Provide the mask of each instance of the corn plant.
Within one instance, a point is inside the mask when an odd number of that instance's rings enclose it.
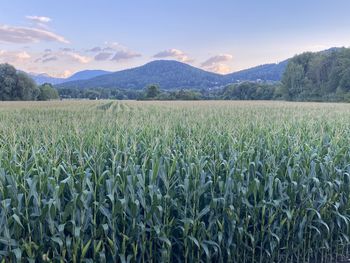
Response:
[[[349,256],[350,218],[350,106],[346,104],[291,103],[273,102],[170,102],[63,101],[35,103],[0,103],[0,262],[250,262],[340,262]]]

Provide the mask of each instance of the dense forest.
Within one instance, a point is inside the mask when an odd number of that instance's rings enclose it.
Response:
[[[282,79],[283,97],[288,100],[299,101],[350,101],[350,48],[334,48],[332,49],[316,53],[307,52],[290,59]]]
[[[38,86],[35,83],[28,75],[23,72],[18,71],[12,66],[8,64],[0,64],[0,100],[11,100],[15,101],[22,100],[43,100],[58,99],[59,95],[56,89],[55,90],[51,84],[45,84]]]

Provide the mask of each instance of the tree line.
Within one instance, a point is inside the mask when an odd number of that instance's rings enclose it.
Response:
[[[167,90],[161,90],[158,85],[151,85],[146,88],[138,99],[141,100],[267,100],[282,99],[282,89],[280,83],[268,84],[264,83],[248,82],[238,83],[229,85],[222,88],[212,89],[190,90],[183,89],[171,91]]]
[[[11,100],[15,101],[20,100],[45,100],[58,99],[59,95],[56,89],[52,85],[47,83],[42,85],[38,86],[36,84],[28,75],[23,72],[17,70],[12,66],[8,64],[0,64],[0,100]]]

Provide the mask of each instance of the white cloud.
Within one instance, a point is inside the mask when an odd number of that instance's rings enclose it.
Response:
[[[65,63],[62,65],[69,63],[74,63],[85,64],[89,63],[92,59],[91,57],[83,55],[83,54],[76,52],[70,51],[73,49],[69,49],[61,48],[57,50],[44,50],[43,52],[37,53],[35,55],[36,59],[33,61],[36,63],[46,63],[54,61],[58,61],[60,62],[55,64],[60,64]]]
[[[16,54],[16,57],[21,60],[23,60],[30,59],[31,57],[28,53],[24,51],[25,52],[20,52]]]
[[[0,25],[0,42],[14,43],[18,43],[22,44],[25,43],[35,43],[43,41],[51,41],[65,43],[70,43],[64,37],[47,30],[30,27],[20,27],[4,25]]]
[[[126,60],[138,57],[141,57],[141,54],[134,52],[125,50],[121,50],[121,51],[116,52],[114,56],[113,56],[111,60],[115,61]]]
[[[26,18],[34,22],[43,23],[47,23],[51,21],[51,18],[44,16],[26,16]]]
[[[169,50],[165,50],[158,53],[153,56],[155,58],[174,58],[182,62],[192,62],[193,60],[189,58],[187,54],[180,50],[176,49],[167,49]]]
[[[69,70],[64,70],[63,72],[54,74],[52,75],[53,77],[62,78],[66,78],[72,75],[72,72]]]
[[[71,57],[74,60],[82,64],[86,64],[90,62],[91,60],[91,58],[86,56],[81,55],[77,53],[67,53],[67,55]]]
[[[117,42],[105,42],[105,47],[102,48],[103,51],[111,51],[115,50],[113,51],[122,50],[127,50],[129,49],[125,46]]]
[[[204,69],[217,73],[222,74],[226,74],[230,72],[231,70],[231,68],[227,65],[224,63],[231,61],[233,58],[233,56],[229,54],[221,54],[211,57],[202,63],[201,65]]]
[[[233,70],[230,67],[224,64],[217,64],[207,69],[209,70],[216,73],[223,74],[227,74],[231,72]]]
[[[209,58],[209,59],[202,63],[202,67],[206,67],[213,66],[218,63],[227,62],[231,60],[232,60],[233,56],[229,54],[221,54]]]
[[[13,64],[24,63],[28,61],[31,57],[31,55],[24,51],[19,51],[21,52],[16,51],[12,51],[0,50],[0,62]]]

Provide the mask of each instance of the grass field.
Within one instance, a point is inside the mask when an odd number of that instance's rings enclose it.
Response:
[[[22,258],[26,262],[170,262],[337,262],[348,254],[350,231],[350,104],[288,103],[282,102],[151,102],[83,101],[58,101],[54,102],[14,102],[0,103],[0,262],[14,262]]]

